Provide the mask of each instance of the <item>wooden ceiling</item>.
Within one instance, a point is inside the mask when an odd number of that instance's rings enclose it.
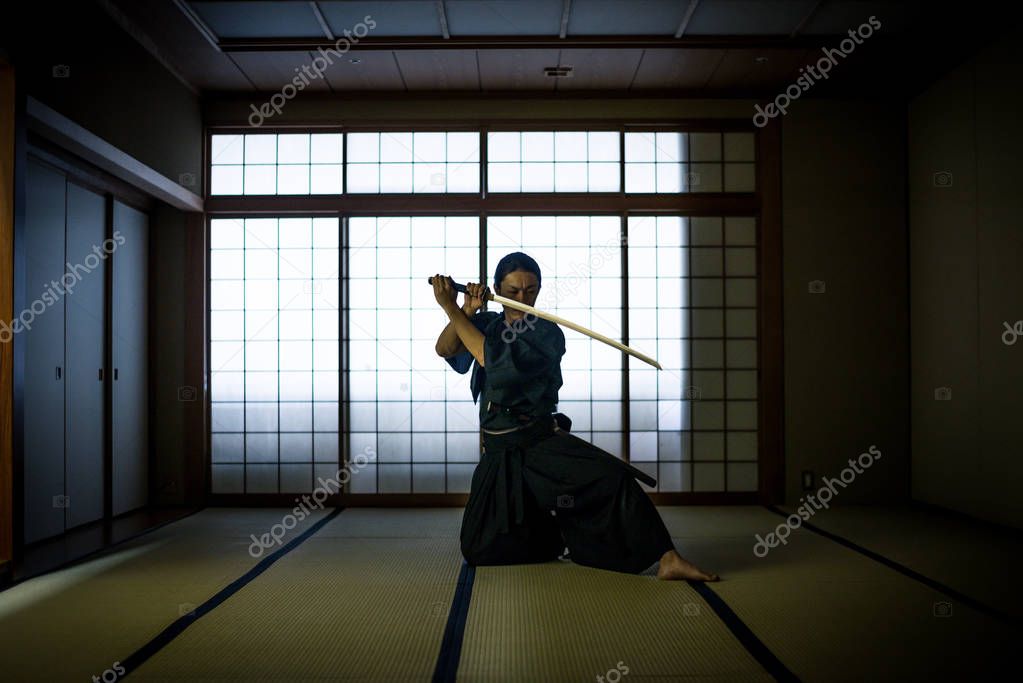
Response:
[[[617,96],[758,97],[776,93],[795,81],[802,67],[816,62],[824,48],[833,48],[872,16],[882,25],[808,95],[909,96],[987,43],[997,29],[998,10],[1018,3],[956,4],[954,12],[935,12],[938,2],[838,0],[383,0],[307,1],[99,0],[109,15],[197,93],[278,92],[304,66],[311,66],[319,48],[336,47],[336,40],[370,17],[374,26],[318,78],[310,79],[307,89],[325,93],[447,93],[453,96],[603,94]],[[555,79],[544,74],[545,67],[572,66],[572,77]]]

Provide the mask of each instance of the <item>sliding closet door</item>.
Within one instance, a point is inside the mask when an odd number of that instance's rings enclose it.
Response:
[[[148,497],[148,296],[148,216],[115,200],[113,206],[113,234],[118,246],[111,259],[113,270],[112,310],[113,395],[112,410],[112,513],[116,515],[144,506]]]
[[[106,226],[106,201],[104,197],[69,182],[67,198],[67,280],[70,290],[66,297],[67,326],[66,333],[66,487],[70,503],[67,509],[67,528],[101,519],[104,511],[104,478],[103,465],[105,412],[104,385],[104,335],[106,323],[105,287],[106,260],[103,249]]]
[[[65,528],[65,492],[64,371],[65,325],[64,300],[53,286],[64,274],[66,183],[64,175],[30,159],[27,165],[25,243],[25,311],[20,318],[27,328],[14,338],[14,343],[24,345],[24,542],[28,543],[62,533]]]

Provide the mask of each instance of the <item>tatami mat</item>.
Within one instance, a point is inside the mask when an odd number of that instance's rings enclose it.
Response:
[[[755,534],[767,535],[785,520],[764,508],[666,509],[664,516],[681,555],[721,575],[722,581],[708,585],[785,665],[804,682],[964,680],[989,676],[1006,663],[1019,635],[990,617],[962,605],[953,605],[952,616],[936,616],[935,603],[947,601],[944,595],[846,547],[802,528],[794,531],[787,544],[776,546],[761,558],[754,555]],[[727,532],[748,525],[746,537],[723,534],[715,539],[713,531]],[[707,535],[692,533],[703,522]]]
[[[589,568],[563,562],[532,565],[477,568],[458,677],[459,683],[482,681],[509,681],[552,682],[596,680],[599,675],[611,680],[676,681],[770,681],[775,679],[750,655],[693,588],[684,582],[662,582],[651,576],[636,576]]]
[[[688,583],[596,570],[564,562],[476,569],[457,675],[458,682],[607,680],[680,681],[769,681],[773,674],[747,650],[749,642],[700,595],[732,612],[783,666],[805,682],[963,680],[992,678],[1013,653],[1019,631],[894,569],[819,534],[800,528],[763,558],[754,554],[755,536],[775,532],[784,518],[760,506],[722,507],[660,507],[681,555],[723,577],[699,590]],[[448,508],[398,509],[348,508],[192,623],[128,675],[131,681],[430,681],[437,666],[462,563],[457,541],[463,510]],[[209,509],[134,540],[82,564],[25,582],[0,594],[0,653],[10,681],[88,680],[114,668],[188,610],[203,604],[259,562],[249,554],[251,536],[265,533],[289,511],[281,509]],[[1005,546],[991,548],[939,520],[904,518],[879,508],[814,517],[811,522],[975,597],[1013,595],[1002,572],[987,566],[941,571],[951,545],[961,562],[1006,563]],[[326,514],[321,510],[287,534],[285,544]],[[1000,585],[977,587],[976,576]],[[951,602],[950,617],[935,605]]]
[[[317,537],[376,538],[458,538],[460,530],[463,512],[462,508],[366,508],[347,508],[343,514],[344,519],[327,525],[317,532]]]
[[[429,681],[434,671],[462,561],[457,540],[449,535],[454,511],[390,510],[347,510],[238,591],[215,610],[201,618],[131,675],[132,681]],[[402,538],[404,529],[434,530],[434,537]],[[364,529],[363,537],[351,535],[354,526]],[[382,537],[389,526],[393,537]]]
[[[906,506],[877,506],[853,505],[832,507],[817,512],[809,521],[815,526],[883,556],[1005,613],[1023,618],[1023,534],[924,509]],[[795,509],[779,506],[790,514]]]
[[[120,545],[91,560],[29,580],[0,593],[0,654],[6,681],[87,681],[114,668],[115,663],[148,642],[152,637],[250,569],[260,560],[249,555],[250,534],[264,534],[289,511],[282,509],[207,509]],[[285,542],[324,514],[320,510],[288,533]]]

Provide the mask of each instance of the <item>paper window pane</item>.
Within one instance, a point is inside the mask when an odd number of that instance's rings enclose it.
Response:
[[[211,194],[216,195],[239,195],[243,194],[243,166],[214,166],[211,170]]]
[[[343,134],[311,134],[310,146],[311,154],[310,159],[313,164],[341,164],[343,156],[342,152],[343,146]]]
[[[310,158],[310,138],[309,134],[282,134],[277,136],[278,149],[277,150],[277,164],[301,164],[308,165]]]
[[[244,137],[241,135],[213,135],[211,138],[211,162],[213,165],[226,164],[241,164],[245,161],[243,157],[244,151]]]

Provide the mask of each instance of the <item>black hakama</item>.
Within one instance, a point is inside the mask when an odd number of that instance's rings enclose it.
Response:
[[[503,434],[483,433],[483,452],[472,478],[469,500],[464,511],[461,532],[461,551],[470,565],[498,565],[551,561],[568,549],[570,560],[583,565],[629,573],[643,572],[673,547],[671,538],[651,500],[637,482],[630,467],[611,454],[559,428],[552,414],[557,402],[557,391],[562,385],[560,361],[565,351],[564,335],[556,324],[536,318],[509,327],[498,313],[477,313],[471,320],[484,334],[484,368],[475,363],[468,351],[446,360],[462,374],[472,366],[472,394],[480,403],[482,427],[494,431],[520,426],[532,418],[530,426]]]

